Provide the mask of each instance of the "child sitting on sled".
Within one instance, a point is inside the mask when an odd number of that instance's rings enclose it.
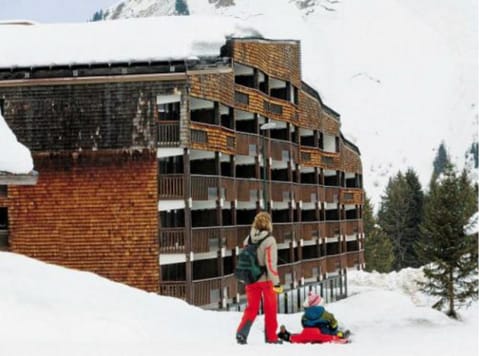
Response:
[[[323,334],[332,335],[342,338],[347,338],[349,333],[348,330],[344,332],[338,329],[338,323],[333,314],[327,311],[324,307],[324,302],[321,297],[313,292],[309,292],[309,293],[303,304],[304,308],[304,313],[302,316],[301,323],[304,328],[309,328],[314,327],[319,329]]]

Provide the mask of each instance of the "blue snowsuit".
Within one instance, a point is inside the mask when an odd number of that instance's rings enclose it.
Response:
[[[331,313],[327,312],[323,306],[314,306],[306,307],[301,321],[303,327],[315,327],[319,328],[322,333],[332,335],[336,335],[338,330],[338,324],[335,318]]]

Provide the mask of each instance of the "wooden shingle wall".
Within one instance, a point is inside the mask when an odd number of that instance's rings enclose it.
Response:
[[[234,39],[230,42],[232,54],[231,54],[235,62],[254,67],[259,69],[268,75],[282,80],[290,82],[298,88],[301,86],[300,43],[297,41],[279,41],[245,40]]]
[[[233,70],[228,71],[230,72],[224,73],[194,74],[188,75],[191,93],[192,96],[202,98],[208,100],[220,102],[231,107],[234,107],[234,77]]]
[[[156,99],[158,95],[185,91],[186,81],[158,81],[79,84],[67,82],[63,85],[37,85],[32,79],[29,86],[0,86],[0,96],[3,100],[4,106],[3,116],[20,141],[32,151],[49,151],[86,149],[84,150],[141,147],[152,148],[156,146],[156,127],[155,122],[158,117]]]
[[[149,291],[159,292],[159,280],[157,226],[157,164],[154,152],[100,152],[76,154],[34,155],[35,168],[41,172],[36,186],[28,186],[10,187],[8,200],[10,245],[12,251],[53,263],[72,268],[94,272],[107,278]]]
[[[351,149],[349,148],[344,144],[342,144],[341,147],[342,167],[341,167],[343,171],[355,173],[362,174],[362,164],[359,155]]]
[[[299,116],[299,125],[304,128],[308,128],[314,130],[322,130],[322,110],[319,102],[317,99],[313,98],[302,91],[299,91],[299,105],[301,109]]]

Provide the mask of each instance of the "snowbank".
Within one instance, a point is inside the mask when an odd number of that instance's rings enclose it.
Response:
[[[29,149],[22,144],[18,142],[16,137],[7,124],[0,112],[0,172],[6,172],[16,174],[25,174],[31,172],[33,168],[33,161]]]
[[[234,340],[235,329],[241,317],[241,313],[207,311],[191,306],[180,300],[149,293],[106,280],[92,273],[82,272],[46,264],[29,258],[11,253],[0,252],[0,336],[0,355],[49,355],[158,355],[165,352],[169,355],[245,356],[262,354],[316,356],[320,354],[351,356],[357,355],[382,356],[425,356],[478,355],[478,303],[463,311],[464,321],[457,322],[430,308],[415,305],[400,286],[405,284],[407,273],[399,279],[404,282],[393,281],[399,274],[389,276],[388,288],[384,289],[383,277],[377,274],[351,273],[350,283],[352,287],[363,287],[356,294],[344,300],[326,305],[340,321],[353,331],[353,343],[345,345],[270,345],[264,343],[263,317],[259,316],[253,325],[247,346],[237,345]],[[279,315],[279,321],[294,333],[300,331],[300,314]]]

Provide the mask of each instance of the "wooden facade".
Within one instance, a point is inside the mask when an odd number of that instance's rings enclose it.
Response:
[[[264,39],[228,39],[217,59],[168,63],[120,63],[115,66],[0,69],[0,92],[5,118],[19,140],[33,151],[35,169],[40,173],[37,186],[10,188],[6,197],[0,196],[0,208],[8,209],[8,237],[10,250],[61,265],[90,271],[139,288],[185,299],[192,304],[223,306],[238,299],[244,290],[233,277],[235,258],[256,212],[265,208],[272,214],[279,251],[281,280],[289,289],[310,280],[321,280],[332,274],[346,274],[348,268],[361,268],[364,262],[362,165],[358,148],[343,137],[339,114],[323,104],[318,93],[301,80],[300,42],[296,41],[272,41]]]

